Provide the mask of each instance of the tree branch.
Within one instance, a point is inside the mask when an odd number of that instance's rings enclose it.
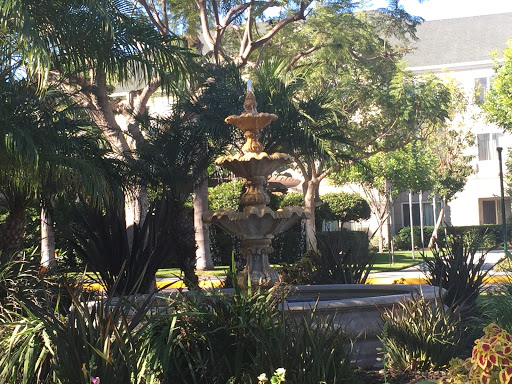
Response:
[[[281,20],[261,38],[255,41],[248,41],[245,45],[241,46],[239,57],[234,60],[239,68],[240,67],[246,64],[248,59],[252,52],[253,52],[261,47],[287,25],[291,23],[297,21],[306,19],[305,13],[306,9],[310,5],[312,0],[307,0],[300,3],[300,9],[293,15],[287,17]]]
[[[160,16],[156,10],[154,6],[148,4],[146,0],[137,0],[144,8],[154,26],[158,29],[159,33],[163,35],[167,35],[169,33],[169,29],[168,22],[162,22]],[[164,6],[163,12],[165,20],[167,19],[166,10]],[[166,3],[164,0],[164,5]]]
[[[136,103],[134,103],[132,113],[134,117],[139,116],[144,114],[146,110],[147,104],[151,96],[156,92],[159,87],[161,83],[160,78],[153,78],[149,84],[142,89],[138,91],[138,98]],[[144,139],[139,125],[136,120],[132,117],[127,125],[128,131],[135,141],[140,144]]]
[[[307,50],[299,52],[290,62],[286,68],[286,72],[289,72],[298,60],[299,60],[303,57],[308,55],[322,48],[324,46],[319,45],[317,46],[315,46]]]
[[[381,55],[370,58],[366,58],[359,55],[353,50],[350,47],[348,50],[349,52],[356,60],[367,63],[373,62],[380,59],[385,58],[394,58],[401,55],[399,53],[395,53],[385,52]]]
[[[211,50],[215,50],[215,41],[212,36],[210,32],[208,24],[208,20],[206,0],[196,0],[196,4],[199,10],[200,14],[200,18],[201,26],[203,37],[205,41],[208,45]]]

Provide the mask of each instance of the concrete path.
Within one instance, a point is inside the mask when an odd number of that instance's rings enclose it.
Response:
[[[367,283],[372,284],[426,284],[426,278],[421,263],[416,266],[409,267],[399,271],[370,273]],[[492,270],[495,264],[505,257],[504,250],[494,250],[486,254],[483,269],[488,270]],[[486,280],[487,283],[494,283],[506,281],[512,281],[512,274],[504,272],[490,271]]]

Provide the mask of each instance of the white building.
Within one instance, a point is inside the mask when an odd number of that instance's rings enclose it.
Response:
[[[469,179],[464,190],[456,194],[455,198],[448,204],[448,211],[444,221],[455,226],[489,224],[501,224],[499,169],[497,147],[503,147],[503,163],[508,155],[508,148],[512,147],[512,135],[497,126],[487,123],[482,115],[477,101],[483,101],[485,88],[489,86],[494,70],[492,52],[501,52],[506,46],[508,39],[512,37],[512,13],[499,14],[424,22],[418,28],[417,36],[419,40],[413,44],[415,50],[404,58],[414,74],[432,73],[444,78],[449,77],[457,81],[463,88],[470,103],[463,120],[463,128],[470,130],[475,134],[475,145],[470,151],[474,156],[473,165],[475,172]],[[395,230],[408,225],[409,202],[407,196],[400,196],[397,200],[394,214]],[[427,212],[425,225],[433,225],[432,202],[425,202],[424,207]],[[415,225],[419,223],[418,196],[414,196],[413,211]],[[506,198],[506,216],[511,215],[510,198]],[[424,201],[428,198],[425,193]]]

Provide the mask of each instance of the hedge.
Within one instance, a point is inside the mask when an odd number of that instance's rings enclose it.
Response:
[[[502,225],[479,225],[475,226],[450,226],[446,227],[446,234],[453,235],[463,234],[468,232],[482,237],[481,248],[491,248],[499,246],[503,243],[503,238]],[[393,237],[395,249],[407,250],[411,248],[410,233],[410,227],[404,227]],[[414,242],[416,247],[421,247],[420,226],[413,226],[414,236]],[[425,246],[427,246],[434,228],[433,226],[424,226],[424,236]],[[444,242],[445,227],[441,227],[438,233],[438,238],[440,242]],[[512,239],[512,229],[510,225],[507,226],[507,238]]]
[[[339,255],[341,251],[346,255],[350,255],[350,260],[367,260],[369,253],[369,242],[367,232],[343,230],[334,232],[317,232],[319,248],[320,252],[324,255],[330,254],[335,255]],[[301,227],[296,225],[293,229],[282,233],[278,235],[273,239],[272,244],[274,251],[270,256],[270,261],[272,264],[283,263],[293,263],[299,260],[306,250],[304,236],[299,229]],[[215,265],[230,265],[232,251],[238,257],[240,242],[236,237],[226,233],[219,229],[211,225],[210,230],[212,258]]]

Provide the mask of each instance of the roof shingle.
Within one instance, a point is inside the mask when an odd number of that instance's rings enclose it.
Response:
[[[506,46],[507,40],[512,37],[512,13],[499,14],[441,20],[427,21],[418,26],[417,31],[418,41],[412,42],[413,51],[405,56],[405,60],[409,67],[418,67],[491,60],[490,53],[495,50],[503,50]]]

